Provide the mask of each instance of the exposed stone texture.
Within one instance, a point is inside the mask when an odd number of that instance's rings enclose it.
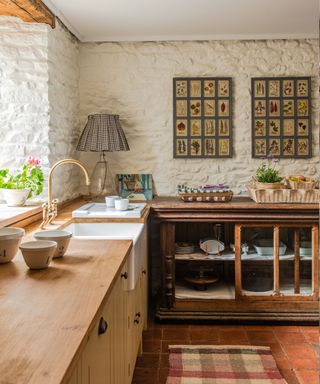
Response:
[[[131,151],[127,152],[109,154],[110,168],[114,173],[149,172],[153,174],[157,191],[159,195],[175,194],[177,184],[185,182],[196,185],[200,183],[218,181],[226,181],[238,192],[245,192],[245,184],[262,161],[251,159],[251,77],[260,76],[283,76],[306,75],[312,76],[313,118],[313,152],[315,156],[310,160],[281,160],[279,166],[284,175],[295,174],[316,175],[318,163],[319,124],[318,71],[319,53],[318,40],[271,40],[269,41],[221,41],[187,42],[107,43],[86,43],[80,45],[80,116],[81,128],[85,125],[88,114],[102,112],[119,114]],[[176,76],[233,76],[234,155],[233,159],[204,159],[192,160],[173,159],[172,96],[172,79]],[[86,153],[81,157],[92,166],[96,160],[96,155]]]
[[[48,173],[50,166],[59,159],[70,156],[74,156],[75,135],[78,131],[78,82],[79,78],[78,61],[78,42],[59,22],[54,30],[43,24],[37,24],[25,23],[13,17],[0,17],[0,116],[1,120],[0,131],[0,167],[8,167],[12,168],[20,166],[28,155],[32,155],[38,157],[42,160],[44,172]],[[55,196],[62,200],[69,198],[78,194],[78,176],[77,171],[71,171],[66,168],[60,172],[59,191],[55,191]]]
[[[48,39],[49,92],[49,114],[50,118],[49,123],[49,163],[51,165],[63,158],[75,158],[77,154],[75,150],[77,141],[79,126],[78,116],[79,104],[79,94],[78,90],[79,78],[78,55],[79,57],[79,45],[78,40],[71,35],[61,23],[57,20],[56,30],[49,30]],[[54,195],[63,200],[69,199],[79,194],[79,171],[76,166],[65,165],[57,170],[55,177],[58,183],[54,183]]]

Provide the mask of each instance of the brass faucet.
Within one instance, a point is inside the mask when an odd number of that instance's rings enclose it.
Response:
[[[49,224],[51,224],[54,219],[57,215],[57,209],[58,199],[52,199],[52,174],[56,168],[63,164],[75,164],[79,166],[83,171],[85,175],[86,179],[86,185],[90,185],[90,180],[89,175],[87,170],[78,160],[72,159],[63,159],[54,164],[51,168],[48,175],[48,202],[43,204],[43,220],[41,224],[40,228],[43,229]]]

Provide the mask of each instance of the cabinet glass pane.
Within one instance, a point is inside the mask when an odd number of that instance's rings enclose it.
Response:
[[[234,226],[228,223],[176,223],[175,254],[175,299],[182,299],[191,300],[233,299],[235,298],[234,281],[234,261],[235,259],[234,250],[230,248],[230,244],[234,243],[233,234],[234,230]]]
[[[273,273],[274,264],[273,259],[274,248],[273,245],[273,228],[257,227],[243,227],[241,234],[241,271],[242,293],[246,295],[255,295],[272,294],[274,286]]]
[[[312,291],[312,253],[311,228],[280,228],[280,240],[285,248],[285,255],[280,257],[280,267],[279,271],[280,279],[280,291],[281,295],[291,295],[295,294],[306,295],[311,295]]]

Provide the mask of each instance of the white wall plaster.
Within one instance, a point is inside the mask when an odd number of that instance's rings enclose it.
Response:
[[[227,182],[238,193],[246,191],[245,185],[261,161],[251,158],[251,77],[260,76],[295,76],[299,75],[312,76],[313,138],[313,158],[305,160],[281,160],[279,166],[283,175],[295,174],[316,175],[318,165],[319,119],[318,78],[319,46],[318,40],[271,40],[267,41],[224,41],[178,42],[116,43],[84,43],[80,45],[80,123],[81,129],[85,124],[88,114],[101,112],[119,114],[126,135],[131,149],[130,152],[110,153],[108,157],[111,170],[115,173],[152,173],[157,191],[159,195],[175,195],[177,184],[184,183],[196,185],[207,182]],[[172,94],[172,79],[176,76],[231,76],[233,80],[233,93],[234,157],[230,159],[173,159]],[[92,167],[97,158],[96,154],[84,154],[80,157]]]
[[[55,30],[44,24],[25,23],[14,17],[0,17],[0,168],[8,167],[13,168],[19,167],[30,154],[41,159],[43,164],[43,169],[46,175],[53,164],[59,159],[74,156],[74,150],[78,129],[78,88],[79,76],[78,61],[79,43],[58,21]],[[78,183],[79,177],[76,170],[69,168],[65,168],[57,173],[59,188],[55,188],[55,196],[62,200],[78,195]],[[41,198],[46,198],[46,185],[45,190]]]

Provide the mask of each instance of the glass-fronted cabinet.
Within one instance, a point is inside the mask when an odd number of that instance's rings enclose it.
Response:
[[[290,224],[267,224],[263,225],[249,224],[235,225],[236,249],[236,265],[236,277],[235,284],[236,296],[249,300],[253,297],[262,296],[266,299],[279,300],[288,300],[290,296],[300,300],[310,300],[316,297],[318,288],[317,280],[318,258],[318,225],[295,226]]]

